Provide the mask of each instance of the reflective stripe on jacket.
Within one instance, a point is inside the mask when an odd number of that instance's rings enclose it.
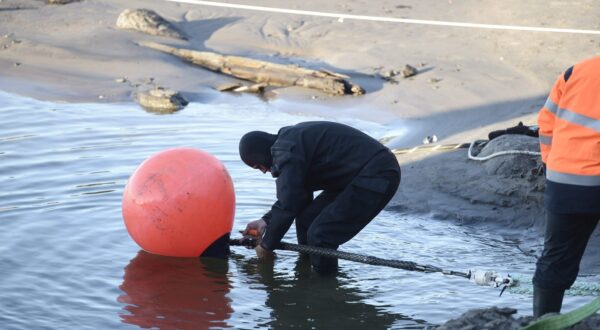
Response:
[[[547,180],[557,183],[591,187],[600,186],[600,57],[596,57],[574,65],[558,78],[538,116],[540,146],[543,161],[546,165],[546,174]]]

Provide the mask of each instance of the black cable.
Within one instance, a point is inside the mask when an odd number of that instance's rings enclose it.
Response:
[[[460,276],[469,279],[470,277],[469,273],[453,271],[449,271],[430,265],[422,265],[408,261],[385,259],[377,257],[346,252],[320,247],[287,243],[281,242],[276,249],[279,250],[284,250],[335,258],[359,262],[372,265],[384,266],[411,271],[416,271],[428,273],[439,272],[448,275]],[[256,239],[246,237],[241,239],[230,239],[230,245],[237,246],[245,246],[251,248],[256,246]]]

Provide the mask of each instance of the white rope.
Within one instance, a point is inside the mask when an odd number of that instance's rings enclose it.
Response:
[[[474,160],[483,161],[488,160],[495,157],[503,155],[518,154],[532,155],[537,156],[541,155],[541,153],[539,152],[534,151],[518,150],[512,150],[500,151],[487,156],[483,156],[481,157],[472,155],[472,150],[475,144],[483,142],[486,142],[486,140],[476,140],[471,143],[468,150],[468,155],[469,159]]]
[[[458,144],[433,145],[418,146],[410,148],[402,149],[393,149],[391,150],[395,155],[405,154],[422,151],[452,151],[461,148],[466,148],[468,144],[464,143],[460,143]]]
[[[522,154],[536,156],[540,156],[542,153],[534,151],[518,150],[512,150],[500,151],[487,156],[481,156],[481,157],[473,155],[473,149],[475,145],[481,144],[489,142],[488,140],[477,140],[470,143],[468,150],[468,155],[469,159],[474,160],[483,161],[488,160],[492,158],[504,155],[518,154]],[[421,151],[426,151],[430,152],[435,151],[452,151],[461,148],[465,148],[467,145],[467,143],[461,143],[459,144],[436,145],[434,146],[417,146],[412,148],[402,149],[394,149],[390,150],[396,155],[405,154]]]
[[[565,292],[565,295],[574,296],[600,296],[600,284],[596,282],[584,281],[586,279],[581,277],[575,281],[571,287]],[[516,284],[508,288],[509,292],[517,294],[533,294],[533,288],[532,277],[528,275],[522,274],[512,274],[511,277]]]
[[[533,293],[532,277],[520,274],[507,274],[503,276],[494,271],[478,270],[469,270],[470,281],[480,286],[488,286],[496,288],[501,287],[506,287],[511,293],[520,294],[529,294]],[[600,285],[597,283],[577,280],[565,293],[566,295],[573,296],[600,296]]]
[[[164,0],[167,1],[181,3],[208,6],[229,8],[268,12],[313,16],[334,18],[341,22],[345,19],[398,23],[457,27],[521,31],[544,32],[581,34],[590,34],[599,35],[600,31],[596,30],[535,27],[508,25],[486,24],[461,22],[441,21],[431,20],[409,19],[376,16],[356,15],[303,10],[288,9],[271,7],[217,2],[212,1],[190,0]]]

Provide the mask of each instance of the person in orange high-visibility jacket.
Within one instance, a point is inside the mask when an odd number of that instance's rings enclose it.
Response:
[[[565,290],[571,287],[578,275],[580,262],[590,237],[600,218],[600,57],[595,57],[574,65],[559,76],[538,116],[539,135],[542,159],[546,167],[545,207],[547,212],[547,219],[543,254],[537,261],[534,279],[534,316],[538,317],[547,313],[560,311]]]

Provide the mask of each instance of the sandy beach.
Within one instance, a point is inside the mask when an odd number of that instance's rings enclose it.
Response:
[[[365,96],[333,96],[297,87],[271,89],[269,102],[279,111],[312,114],[331,119],[350,117],[388,125],[401,133],[388,144],[392,148],[407,148],[421,145],[424,137],[435,134],[439,144],[465,143],[486,138],[490,131],[514,126],[520,121],[535,126],[537,114],[557,76],[572,64],[600,53],[600,34],[524,31],[517,27],[537,27],[563,29],[600,30],[600,5],[593,0],[559,1],[426,0],[380,1],[350,0],[315,1],[236,0],[228,3],[341,14],[511,26],[515,29],[485,28],[344,19],[179,3],[171,1],[149,1],[85,0],[63,5],[50,5],[40,0],[0,0],[0,90],[44,100],[63,102],[132,103],[132,94],[141,88],[154,85],[177,90],[191,102],[211,102],[219,85],[239,80],[190,65],[170,55],[138,46],[139,41],[154,41],[173,46],[332,71],[346,75],[365,89]],[[502,230],[521,239],[523,252],[539,255],[543,242],[544,211],[541,205],[543,192],[531,190],[527,181],[488,175],[481,163],[467,159],[466,148],[450,152],[422,152],[399,155],[402,172],[401,187],[390,207],[406,213],[416,212],[432,214],[436,218],[480,225],[483,230]],[[117,18],[125,9],[150,8],[182,30],[189,40],[153,36],[115,27]],[[582,264],[582,273],[600,272],[600,233],[597,229]],[[419,73],[409,78],[384,79],[386,71],[403,69],[406,64],[416,67]]]

